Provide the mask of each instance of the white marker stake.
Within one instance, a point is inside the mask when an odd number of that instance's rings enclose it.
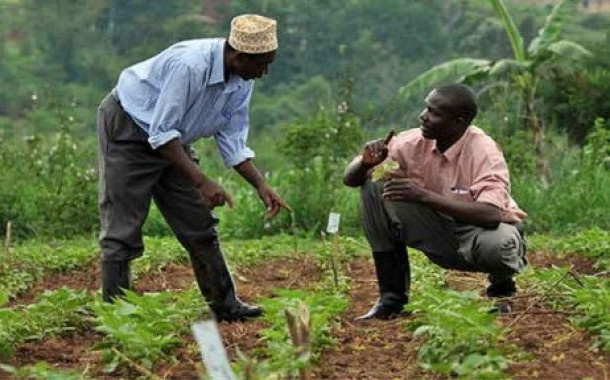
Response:
[[[328,223],[326,230],[328,233],[333,234],[337,233],[339,229],[340,217],[340,213],[330,212],[329,216]]]
[[[204,364],[211,379],[216,380],[237,380],[231,368],[215,321],[209,320],[207,321],[199,322],[192,325],[193,333],[202,353],[202,357]]]

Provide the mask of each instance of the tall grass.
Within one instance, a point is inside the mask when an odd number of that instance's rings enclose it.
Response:
[[[550,184],[545,184],[538,180],[532,172],[518,171],[518,175],[513,178],[513,193],[522,208],[529,213],[527,224],[529,231],[555,234],[587,229],[597,226],[602,229],[610,229],[610,190],[610,127],[601,120],[597,120],[584,148],[569,147],[564,136],[555,136],[550,158],[552,170]]]

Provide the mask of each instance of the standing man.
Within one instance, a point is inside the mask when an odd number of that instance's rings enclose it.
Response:
[[[491,284],[487,289],[488,297],[510,297],[516,292],[513,276],[522,270],[526,264],[524,239],[518,229],[526,215],[511,198],[508,169],[501,151],[495,142],[480,129],[470,124],[476,115],[477,109],[473,93],[465,86],[456,84],[435,88],[426,99],[426,106],[420,115],[421,127],[402,132],[393,139],[372,141],[366,144],[361,155],[355,158],[347,167],[344,176],[344,183],[349,186],[362,188],[362,206],[365,232],[372,250],[379,286],[380,298],[370,311],[357,319],[390,319],[400,314],[408,300],[410,284],[410,270],[406,247],[413,247],[421,251],[433,262],[443,268],[487,273]],[[372,182],[370,173],[388,157],[398,163],[400,168],[389,172],[384,181]]]
[[[283,208],[290,209],[283,199],[272,190],[252,162],[254,154],[246,145],[249,127],[248,109],[254,80],[266,74],[277,50],[276,21],[259,15],[242,15],[232,19],[229,39],[199,39],[179,42],[153,57],[125,69],[120,75],[117,86],[101,103],[98,113],[100,184],[99,197],[101,228],[100,243],[102,254],[102,283],[103,299],[109,302],[130,287],[130,261],[143,254],[142,227],[153,199],[180,242],[188,251],[199,288],[218,320],[234,321],[259,316],[263,312],[259,307],[246,304],[236,296],[235,287],[222,253],[216,228],[218,220],[213,213],[214,206],[233,205],[232,197],[217,183],[200,171],[189,144],[200,138],[213,136],[225,165],[233,168],[255,188],[266,207],[268,217],[273,217]]]

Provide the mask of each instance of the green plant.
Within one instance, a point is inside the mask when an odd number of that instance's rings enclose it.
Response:
[[[584,328],[592,333],[595,337],[594,346],[599,347],[605,351],[610,353],[610,314],[608,314],[608,306],[610,302],[610,278],[587,276],[579,276],[578,281],[570,277],[560,281],[566,274],[569,268],[552,268],[535,271],[532,275],[537,280],[539,285],[551,286],[556,284],[557,291],[550,295],[548,301],[553,308],[574,310],[574,316],[570,318],[575,325]]]
[[[0,309],[0,356],[9,356],[17,344],[27,340],[39,340],[48,336],[59,335],[82,328],[86,322],[89,314],[89,308],[91,301],[90,297],[86,295],[84,291],[74,291],[66,289],[62,289],[52,292],[46,292],[40,295],[36,303],[29,305]]]
[[[39,362],[33,365],[29,365],[18,368],[12,366],[0,365],[0,370],[10,374],[15,378],[19,379],[42,380],[85,380],[90,377],[71,371],[58,371],[52,368],[50,364],[43,362]]]
[[[495,315],[488,313],[490,306],[487,302],[482,302],[475,293],[460,293],[443,289],[432,288],[414,298],[408,309],[423,312],[409,327],[413,329],[415,337],[423,337],[425,341],[419,352],[419,359],[424,368],[436,372],[471,377],[499,377],[508,366],[509,361],[500,348],[499,343],[502,336],[502,329],[495,324]]]
[[[560,236],[534,235],[529,238],[532,250],[547,250],[559,255],[566,254],[579,254],[596,260],[595,266],[600,269],[607,268],[610,263],[610,231],[595,227],[591,229],[582,231],[577,233]]]
[[[25,290],[36,280],[48,274],[64,272],[85,266],[90,264],[92,259],[98,254],[97,242],[89,238],[78,238],[71,240],[58,240],[52,241],[30,240],[11,248],[11,253],[0,262],[0,288],[7,292],[11,297]]]
[[[495,323],[496,315],[488,313],[491,306],[489,302],[481,299],[473,292],[457,292],[446,288],[442,270],[426,261],[422,256],[413,250],[410,254],[413,273],[413,289],[407,309],[415,314],[415,318],[406,324],[415,336],[423,339],[418,356],[420,364],[424,368],[433,372],[439,372],[451,376],[455,375],[467,378],[503,378],[507,376],[504,372],[510,362],[506,353],[508,348],[501,345],[504,331]]]
[[[299,370],[310,367],[322,349],[334,343],[331,332],[336,316],[347,307],[347,302],[341,294],[324,291],[312,291],[277,289],[275,297],[261,300],[266,312],[263,318],[268,326],[259,333],[267,345],[257,356],[266,359],[255,366],[261,379],[272,376],[290,376]],[[312,357],[300,357],[290,341],[284,313],[285,308],[295,309],[301,301],[308,306],[311,320],[310,341],[310,348]]]
[[[96,329],[105,334],[105,339],[98,346],[102,351],[107,372],[114,372],[123,359],[117,351],[140,363],[147,368],[151,368],[156,359],[172,359],[171,354],[174,349],[180,345],[180,334],[187,333],[189,324],[203,309],[200,298],[191,296],[197,292],[187,292],[177,297],[170,292],[140,295],[127,291],[124,299],[116,300],[113,304],[109,304],[100,302],[94,305]]]

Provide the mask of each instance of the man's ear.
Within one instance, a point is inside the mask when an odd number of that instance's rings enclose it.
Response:
[[[467,127],[466,119],[462,116],[458,116],[457,118],[456,116],[456,120],[459,125],[463,127]]]

